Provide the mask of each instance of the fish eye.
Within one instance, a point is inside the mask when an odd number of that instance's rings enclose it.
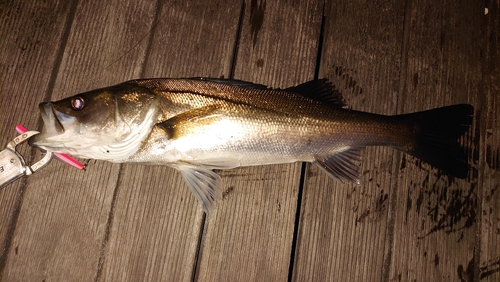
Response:
[[[85,101],[82,97],[78,96],[76,97],[74,97],[71,101],[71,105],[74,110],[79,110],[83,109],[85,105]]]

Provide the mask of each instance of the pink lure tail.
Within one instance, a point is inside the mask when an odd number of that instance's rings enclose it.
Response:
[[[73,158],[65,154],[55,153],[54,154],[55,156],[65,163],[81,170],[85,168],[85,166]],[[21,125],[17,125],[16,127],[16,131],[19,133],[24,133],[28,131],[26,128]]]

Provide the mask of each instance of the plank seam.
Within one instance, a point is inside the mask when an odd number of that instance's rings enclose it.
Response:
[[[207,231],[208,223],[208,217],[204,212],[203,216],[202,223],[200,227],[200,235],[198,241],[196,254],[194,260],[194,264],[191,281],[198,281],[201,265],[201,260],[203,253],[203,244],[205,240]],[[245,0],[241,1],[240,12],[238,22],[238,26],[236,32],[233,51],[229,73],[229,78],[234,80],[234,76],[237,62],[238,52],[240,45],[241,35],[243,27],[243,23],[245,12]]]
[[[118,180],[114,189],[111,204],[111,206],[107,222],[105,231],[104,238],[101,245],[99,258],[96,275],[94,281],[99,281],[101,280],[103,268],[105,260],[106,252],[106,246],[108,241],[111,234],[111,230],[113,223],[114,216],[119,189],[121,186],[121,177],[123,169],[123,165],[120,165],[118,173]],[[156,28],[160,22],[161,16],[161,12],[163,5],[161,4],[162,0],[158,0],[156,4],[156,9],[154,17],[152,22],[152,26],[149,33],[148,32],[149,37],[140,73],[140,76],[143,77],[147,68],[147,63],[149,59],[152,47],[152,43],[153,41]],[[123,56],[118,59],[119,61]],[[140,43],[143,39],[138,42]],[[124,56],[128,53],[127,51]]]
[[[390,198],[389,207],[387,210],[386,236],[384,249],[385,247],[384,253],[380,281],[389,281],[393,256],[392,252],[394,245],[394,233],[397,201],[397,194],[396,190],[398,181],[399,171],[398,167],[402,157],[402,154],[393,150],[391,161],[392,162],[391,167],[392,172],[389,182],[390,191],[392,191]],[[401,39],[401,43],[399,79],[399,91],[397,96],[396,94],[396,113],[400,113],[400,107],[399,105],[400,97],[405,89],[406,82],[405,80],[408,64],[408,51],[410,28],[410,22],[409,11],[411,8],[411,0],[407,0],[404,5],[403,24],[403,30]]]
[[[159,24],[162,18],[163,18],[162,13],[163,6],[162,0],[158,0],[156,6],[156,10],[152,24],[152,26],[149,33],[149,37],[145,52],[144,59],[142,66],[142,70],[140,72],[140,78],[144,78],[147,68],[148,63],[150,56],[153,44],[153,42],[157,28],[156,28]]]
[[[55,84],[63,58],[65,48],[66,48],[70,32],[76,12],[79,1],[75,0],[70,7],[70,11],[68,12],[66,20],[64,24],[63,33],[60,40],[56,54],[57,54],[52,70],[44,97],[44,100],[49,100],[54,89]],[[27,178],[23,178],[20,188],[20,194],[18,199],[14,205],[14,209],[12,219],[9,225],[5,242],[5,246],[2,254],[0,257],[0,281],[3,276],[4,270],[12,244],[20,213],[24,198],[24,195],[27,188]],[[30,155],[30,163],[32,163],[35,158],[35,148],[32,148]],[[41,128],[43,123],[41,118],[39,118],[37,127]]]
[[[118,180],[116,185],[114,189],[111,203],[111,207],[107,222],[106,223],[106,228],[104,234],[104,238],[101,245],[98,264],[97,269],[96,275],[94,281],[100,281],[102,274],[105,257],[106,251],[105,253],[107,243],[109,239],[111,232],[111,228],[113,224],[114,215],[116,207],[116,203],[118,195],[119,188],[121,185],[121,181],[120,181],[123,169],[123,165],[120,166],[118,173]]]
[[[306,180],[306,172],[307,164],[302,162],[298,193],[297,198],[296,213],[294,223],[294,227],[292,239],[292,244],[290,254],[289,266],[288,275],[288,281],[293,281],[295,255],[297,250],[297,248],[301,215],[301,208],[302,204],[303,192]],[[314,74],[314,79],[318,79],[321,63],[323,49],[325,26],[326,19],[325,12],[326,0],[325,0],[322,7],[321,22],[319,37],[318,41],[316,61],[315,65]]]
[[[244,16],[245,8],[245,1],[243,0],[241,5],[239,18],[237,31],[234,44],[233,54],[232,54],[230,70],[229,77],[230,79],[234,79],[235,70],[237,62],[238,52],[240,46],[241,32],[242,34]]]
[[[207,224],[208,219],[206,213],[203,213],[202,223],[200,227],[200,235],[198,239],[197,248],[197,249],[194,260],[193,267],[192,276],[191,281],[197,281],[199,280],[199,276],[201,265],[201,259],[203,251],[203,244],[205,240],[206,236],[208,223]]]
[[[301,211],[302,200],[305,183],[306,168],[307,164],[302,162],[301,170],[297,200],[296,214],[294,224],[294,228],[292,240],[292,244],[290,254],[290,258],[288,274],[288,281],[292,281],[294,270],[294,264],[296,251],[297,247],[299,231],[299,226]]]

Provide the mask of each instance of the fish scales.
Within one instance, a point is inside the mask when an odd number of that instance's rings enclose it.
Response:
[[[207,212],[213,208],[213,202],[221,197],[221,179],[212,169],[229,169],[234,167],[296,162],[301,161],[311,162],[334,178],[343,181],[359,182],[359,151],[366,146],[389,146],[419,158],[454,176],[462,178],[467,177],[468,167],[467,157],[457,141],[460,136],[466,132],[472,123],[473,106],[464,104],[451,106],[410,114],[387,116],[345,109],[341,94],[326,80],[316,80],[285,89],[271,89],[266,86],[243,81],[208,78],[171,79],[170,78],[132,80],[117,85],[83,93],[55,102],[41,104],[40,108],[45,127],[42,133],[33,137],[30,143],[49,151],[122,163],[126,162],[170,166],[176,168]]]

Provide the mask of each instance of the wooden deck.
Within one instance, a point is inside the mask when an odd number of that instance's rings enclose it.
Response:
[[[359,185],[337,183],[313,166],[299,164],[264,166],[223,171],[224,197],[212,214],[206,216],[176,171],[170,168],[91,162],[84,173],[56,161],[41,171],[0,190],[0,276],[2,281],[389,281],[500,281],[500,61],[499,0],[483,1],[457,0],[307,0],[189,1],[52,0],[46,1],[0,1],[0,145],[4,145],[15,136],[14,127],[18,122],[34,130],[41,127],[37,104],[131,79],[145,77],[187,77],[191,76],[232,77],[283,88],[318,77],[327,77],[337,85],[353,109],[386,114],[406,113],[456,103],[472,103],[475,107],[474,125],[462,141],[470,154],[472,169],[467,180],[451,179],[419,161],[387,148],[369,148],[363,152],[363,184]],[[24,148],[29,160],[36,158],[35,150]]]

